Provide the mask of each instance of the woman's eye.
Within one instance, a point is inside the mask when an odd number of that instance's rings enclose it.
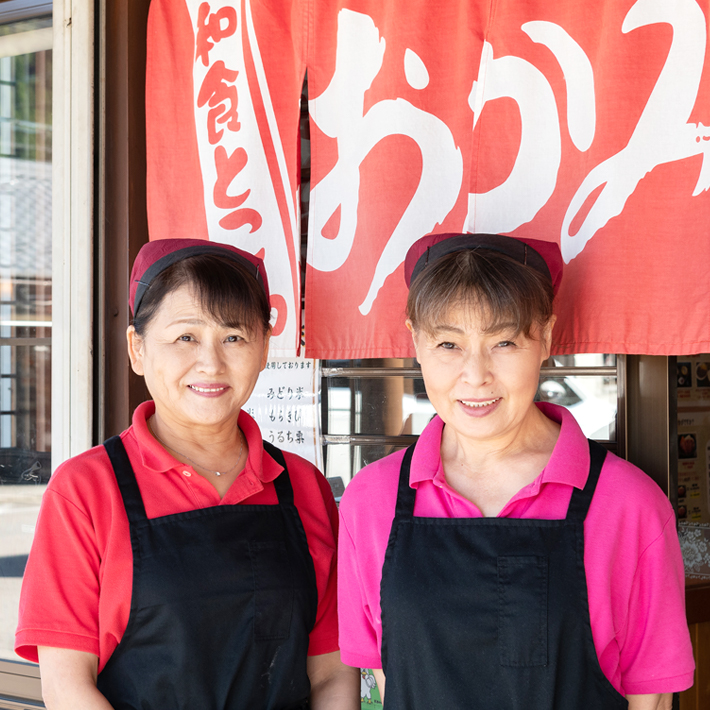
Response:
[[[515,342],[506,340],[505,340],[498,343],[497,346],[498,347],[504,348],[511,347],[515,346]]]
[[[180,336],[179,335],[178,341],[185,342],[190,342],[194,339],[191,335],[185,334]]]
[[[227,342],[232,343],[242,341],[243,339],[241,336],[237,335],[230,335],[224,340]]]
[[[448,350],[453,349],[456,347],[454,343],[446,341],[441,343],[437,346],[437,347]]]

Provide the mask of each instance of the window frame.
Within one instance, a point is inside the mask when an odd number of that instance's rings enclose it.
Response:
[[[50,0],[6,0],[0,4],[0,24],[4,24],[43,15],[52,14],[54,3]]]
[[[53,111],[54,121],[53,140],[53,304],[52,389],[52,467],[91,447],[93,430],[93,321],[94,150],[94,4],[91,0],[55,0],[53,15],[54,38]]]
[[[70,456],[88,448],[92,445],[93,394],[92,358],[94,182],[94,4],[91,0],[9,0],[0,5],[0,24],[53,13],[53,77],[52,246],[53,308],[52,323],[52,468]],[[43,707],[38,665],[3,658],[0,662],[0,708]]]

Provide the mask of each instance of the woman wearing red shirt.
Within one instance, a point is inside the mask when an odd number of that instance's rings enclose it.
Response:
[[[333,587],[335,564],[335,507],[325,479],[305,461],[262,443],[255,423],[241,410],[266,362],[270,332],[269,286],[261,259],[233,247],[200,240],[169,239],[151,242],[140,251],[132,271],[130,295],[134,319],[126,334],[133,371],[144,377],[153,401],[137,408],[132,428],[66,463],[54,475],[44,498],[23,588],[16,650],[29,659],[39,658],[45,701],[49,709],[212,710],[297,709],[354,710],[358,675],[339,661]]]

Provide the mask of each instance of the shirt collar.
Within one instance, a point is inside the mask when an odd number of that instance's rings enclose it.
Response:
[[[587,439],[571,413],[563,407],[554,404],[535,402],[537,406],[544,415],[561,426],[559,437],[546,467],[532,485],[538,489],[543,483],[561,483],[583,489],[588,476],[590,460]],[[410,478],[410,486],[416,488],[421,481],[431,481],[443,479],[440,451],[444,423],[437,414],[426,427],[418,439],[412,459]]]
[[[590,460],[589,446],[588,441],[574,417],[566,408],[550,403],[536,403],[539,409],[550,419],[560,424],[561,428],[559,436],[549,461],[540,478],[540,483],[563,483],[583,490],[589,474]]]
[[[147,401],[140,404],[134,412],[132,429],[138,445],[143,466],[147,469],[162,473],[178,468],[184,468],[186,464],[182,463],[172,456],[152,435],[148,427],[148,420],[155,412],[155,402]],[[262,438],[258,425],[251,416],[242,410],[239,415],[238,424],[245,437],[248,448],[248,457],[244,470],[239,476],[252,472],[262,483],[272,482],[284,469],[264,451]]]

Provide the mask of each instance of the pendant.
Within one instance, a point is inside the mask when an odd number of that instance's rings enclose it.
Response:
[[[216,471],[214,472],[216,476],[220,476],[223,474],[220,472]]]

